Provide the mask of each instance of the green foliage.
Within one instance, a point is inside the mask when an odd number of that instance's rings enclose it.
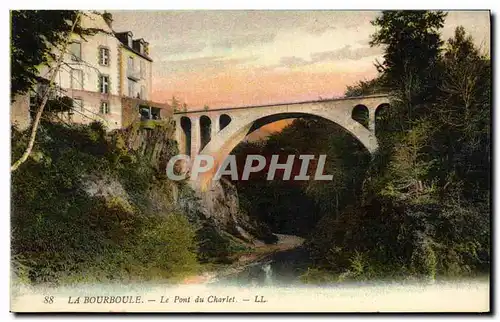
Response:
[[[267,224],[273,232],[306,236],[313,230],[317,222],[323,215],[331,213],[340,213],[345,206],[358,200],[363,178],[369,162],[369,154],[354,137],[338,126],[328,121],[314,118],[315,119],[297,119],[281,131],[268,137],[266,141],[240,144],[233,153],[242,158],[248,154],[258,154],[270,156],[278,151],[285,155],[295,154],[298,161],[298,155],[309,154],[314,155],[317,161],[319,155],[323,154],[327,155],[324,173],[334,175],[332,181],[285,181],[278,179],[271,181],[266,180],[267,171],[262,171],[250,180],[236,182],[240,199],[240,207],[251,216]],[[309,175],[314,179],[316,163],[311,161]],[[297,161],[292,177],[298,174],[301,164]]]
[[[434,279],[436,275],[437,258],[429,240],[424,239],[424,240],[418,242],[411,256],[410,261],[410,268],[415,274],[424,276],[431,279]]]
[[[178,214],[169,214],[166,218],[156,217],[150,217],[147,222],[141,230],[136,244],[137,248],[137,253],[142,255],[139,259],[139,267],[141,271],[145,271],[145,277],[149,276],[149,271],[156,271],[164,277],[169,278],[175,276],[181,276],[196,272],[198,268],[197,258],[196,256],[197,246],[195,242],[196,233],[189,223],[185,216]]]
[[[171,106],[174,112],[178,112],[181,106],[180,101],[174,96],[172,96],[171,102]]]
[[[231,253],[230,250],[230,246],[231,244],[229,239],[224,237],[222,233],[215,227],[206,223],[199,229],[197,236],[199,248],[199,260],[203,263],[229,263],[230,261],[229,257]]]
[[[445,15],[440,12],[413,12],[385,12],[373,22],[379,28],[373,37],[372,45],[386,44],[384,64],[379,65],[381,73],[378,78],[390,92],[394,99],[384,115],[384,122],[376,127],[380,147],[370,164],[363,184],[361,204],[345,208],[340,215],[331,213],[323,217],[316,227],[317,231],[307,242],[315,266],[341,279],[414,277],[432,279],[442,276],[458,276],[488,273],[490,261],[490,161],[491,66],[488,58],[480,53],[462,27],[457,28],[454,37],[449,40],[441,54],[439,32]]]
[[[438,162],[434,168],[434,175],[440,179],[444,189],[449,191],[458,185],[462,185],[462,192],[466,198],[478,200],[489,194],[490,186],[489,181],[491,162],[490,119],[491,109],[491,64],[488,58],[480,54],[479,50],[474,47],[471,37],[465,35],[464,29],[460,27],[456,30],[454,38],[449,39],[443,59],[445,66],[445,71],[439,99],[429,118],[435,130],[435,134],[432,138],[430,153]]]
[[[451,207],[447,205],[431,204],[408,205],[404,203],[393,203],[386,199],[384,204],[380,204],[382,198],[378,197],[377,206],[373,200],[369,205],[343,212],[338,218],[331,216],[324,217],[317,226],[317,230],[307,244],[315,265],[345,278],[379,278],[411,275],[433,277],[437,274],[454,276],[486,271],[489,263],[489,218],[487,210],[464,205]]]
[[[154,129],[156,126],[161,125],[161,121],[153,120],[144,120],[142,121],[141,122],[141,128],[150,129]]]
[[[394,93],[406,108],[404,117],[413,118],[412,112],[425,113],[426,109],[419,105],[435,97],[437,87],[438,89],[440,71],[439,67],[442,42],[440,38],[439,29],[443,27],[446,14],[440,11],[385,11],[371,23],[379,29],[372,36],[371,45],[385,45],[384,61],[376,66],[380,73],[380,82]]]
[[[123,280],[174,279],[197,270],[197,248],[195,227],[182,215],[175,212],[169,193],[169,182],[154,177],[155,171],[141,156],[127,157],[135,152],[127,150],[123,138],[110,139],[101,123],[67,126],[60,124],[43,123],[36,150],[26,163],[24,169],[12,174],[12,212],[11,216],[12,236],[11,244],[16,273],[20,280],[36,283],[60,283]],[[14,131],[12,141],[13,158],[21,153],[26,140],[25,134]],[[88,183],[93,182],[96,188]]]
[[[281,181],[272,181],[267,183],[260,181],[258,182],[250,182],[244,185],[239,185],[240,205],[243,209],[260,220],[265,222],[273,232],[277,232],[301,235],[305,235],[314,227],[314,223],[319,219],[314,216],[317,214],[313,200],[304,194],[304,189],[299,186],[293,186]],[[256,199],[260,201],[258,203],[251,201]]]
[[[431,198],[434,191],[434,186],[431,182],[424,185],[423,180],[427,177],[434,162],[427,159],[423,149],[427,144],[432,130],[427,123],[419,123],[398,142],[389,162],[386,170],[390,175],[384,183],[379,194],[402,200],[412,199],[414,203],[418,200]]]
[[[72,110],[73,106],[73,98],[66,96],[60,96],[53,99],[49,99],[46,104],[44,111],[45,114],[55,114],[59,113],[68,112]],[[31,97],[33,101],[29,102],[37,106],[41,105],[42,100],[42,96]]]
[[[222,264],[227,264],[232,263],[234,259],[234,255],[243,252],[248,251],[249,247],[239,240],[225,232],[221,231],[214,226],[205,222],[201,228],[197,231],[198,251],[198,257],[201,263]]]
[[[353,85],[347,86],[345,93],[345,97],[353,97],[364,96],[368,95],[381,94],[385,92],[384,88],[382,87],[381,82],[379,78],[376,78],[371,80],[365,81],[360,81]]]
[[[323,271],[316,268],[308,268],[306,272],[300,276],[300,281],[307,284],[318,284],[323,285],[336,282],[337,280],[331,273],[327,271]]]
[[[276,180],[270,184],[264,171],[253,180],[237,182],[242,208],[252,216],[265,222],[273,231],[308,236],[307,246],[314,264],[302,278],[305,282],[321,283],[354,279],[423,277],[433,279],[442,276],[470,275],[488,272],[490,261],[490,204],[491,144],[490,140],[491,86],[491,63],[489,57],[481,54],[463,28],[459,27],[444,47],[439,32],[446,14],[438,11],[392,11],[384,13],[372,23],[378,28],[372,39],[372,45],[385,45],[384,62],[378,65],[380,75],[372,81],[360,83],[347,89],[346,96],[353,96],[388,91],[393,99],[391,107],[377,112],[376,134],[380,147],[372,158],[356,140],[341,128],[316,119],[298,119],[281,132],[270,136],[266,142],[241,144],[234,154],[275,154],[278,150],[286,154],[327,154],[325,173],[334,175],[333,181],[323,182],[313,181],[290,184]],[[157,169],[177,150],[171,139],[160,146],[142,146],[140,156],[130,152],[124,135],[107,137],[101,123],[73,127],[43,123],[35,150],[22,171],[12,174],[12,244],[15,272],[18,279],[38,282],[80,280],[84,275],[87,280],[169,278],[197,269],[196,259],[206,263],[230,262],[231,253],[244,250],[238,242],[216,229],[196,208],[192,192],[181,184],[179,194],[185,203],[182,216],[169,206],[172,200],[170,183],[163,178]],[[117,181],[126,192],[113,197],[89,194],[84,188],[91,175]],[[27,142],[26,134],[13,131],[12,157],[17,160]],[[154,125],[150,135],[169,136],[169,130]]]

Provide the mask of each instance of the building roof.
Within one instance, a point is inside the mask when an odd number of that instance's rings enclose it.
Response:
[[[147,60],[151,62],[153,62],[153,60],[147,55],[132,47],[128,46],[128,40],[127,38],[129,34],[133,35],[134,34],[130,31],[127,31],[123,32],[116,32],[114,33],[116,38],[120,41],[123,47],[130,51]],[[141,41],[147,44],[148,44],[143,38],[134,40],[133,41],[134,44],[136,41]]]

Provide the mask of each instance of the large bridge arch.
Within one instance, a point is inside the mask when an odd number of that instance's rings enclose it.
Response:
[[[213,156],[215,163],[212,170],[199,176],[197,181],[191,184],[202,189],[206,188],[213,177],[218,167],[230,153],[247,135],[261,126],[282,119],[301,117],[308,115],[325,119],[337,124],[353,135],[370,153],[374,153],[378,148],[378,144],[375,134],[375,112],[378,106],[389,103],[387,95],[376,95],[362,97],[331,100],[305,102],[260,106],[219,109],[207,111],[193,111],[175,115],[179,117],[190,113],[195,120],[201,113],[213,119],[212,122],[218,123],[220,115],[224,114],[230,117],[231,121],[223,128],[214,130],[210,140],[198,153]],[[352,118],[352,109],[361,104],[369,110],[369,127],[367,128]],[[194,158],[195,154],[190,156]]]
[[[237,121],[229,125],[208,143],[199,153],[203,155],[211,155],[214,159],[214,166],[211,171],[199,176],[199,183],[201,187],[205,187],[215,174],[219,166],[237,145],[244,140],[245,137],[262,126],[279,120],[295,118],[307,116],[313,116],[328,120],[339,125],[358,139],[367,150],[371,153],[375,152],[378,147],[377,139],[372,134],[358,122],[350,122],[332,117],[327,113],[314,112],[306,113],[293,112],[279,113],[278,114],[270,112],[268,115],[260,115],[239,122]],[[258,126],[254,125],[258,122]]]

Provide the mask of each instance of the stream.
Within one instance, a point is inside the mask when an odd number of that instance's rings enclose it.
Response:
[[[298,283],[301,275],[307,271],[309,257],[307,252],[302,245],[299,247],[274,253],[248,265],[241,271],[222,278],[218,280],[221,284],[230,285],[248,285],[257,286],[280,285],[281,286]]]
[[[278,285],[282,286],[299,283],[300,276],[306,272],[310,262],[309,253],[302,244],[304,240],[298,236],[277,234],[279,239],[277,243],[277,249],[261,256],[257,259],[248,262],[235,269],[231,269],[221,274],[209,284],[222,285],[261,286]]]

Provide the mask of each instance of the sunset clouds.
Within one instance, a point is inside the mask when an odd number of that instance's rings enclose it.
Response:
[[[381,59],[382,48],[370,48],[368,42],[375,28],[369,23],[380,13],[373,11],[364,12],[334,11],[167,11],[153,12],[113,12],[115,31],[132,30],[136,38],[144,38],[150,42],[150,52],[154,61],[153,70],[154,100],[164,102],[174,95],[187,102],[190,108],[197,109],[207,105],[211,107],[239,106],[334,97],[342,95],[346,86],[358,81],[372,78],[377,74],[373,64],[376,59]],[[489,50],[489,12],[450,12],[443,33],[445,39],[451,36],[456,26],[463,25],[485,49]]]

